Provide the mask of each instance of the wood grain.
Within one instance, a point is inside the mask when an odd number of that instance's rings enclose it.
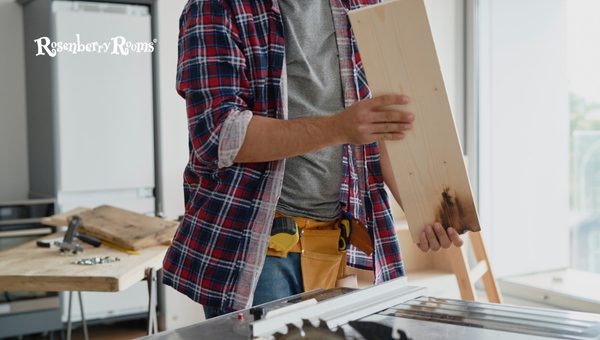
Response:
[[[159,218],[153,217],[110,206],[104,205],[85,212],[81,213],[82,224],[80,228],[81,231],[112,243],[127,249],[139,250],[143,248],[160,244],[168,244],[172,239],[179,222],[167,221]]]
[[[70,217],[75,215],[79,215],[84,212],[90,210],[90,208],[78,207],[71,210],[62,213],[47,217],[42,218],[41,223],[46,225],[60,227],[64,226],[64,227],[68,226]]]
[[[400,109],[415,113],[416,118],[413,128],[403,141],[385,141],[413,241],[418,244],[420,235],[425,225],[438,221],[446,227],[452,227],[461,233],[468,231],[479,231],[480,227],[460,144],[443,80],[423,0],[396,0],[351,11],[349,15],[373,96],[388,93],[403,93],[411,98],[410,104]]]
[[[162,261],[167,250],[167,246],[157,246],[140,250],[139,255],[129,255],[104,246],[96,248],[83,244],[84,252],[74,256],[61,255],[58,248],[39,248],[33,241],[11,249],[0,252],[0,289],[7,291],[84,291],[115,292],[125,290],[145,277],[145,268],[152,268],[158,269],[162,267]],[[93,257],[106,257],[104,256],[118,257],[121,261],[93,266],[88,266],[73,264],[77,259]],[[55,234],[42,239],[62,238],[63,235]]]
[[[43,219],[42,223],[55,226],[66,226],[70,217],[76,215],[81,216],[81,224],[79,231],[112,243],[117,246],[131,250],[138,250],[147,247],[163,244],[169,244],[173,237],[179,223],[175,221],[169,221],[154,217],[148,216],[130,211],[107,205],[103,205],[93,209],[83,208],[77,208],[67,212]]]

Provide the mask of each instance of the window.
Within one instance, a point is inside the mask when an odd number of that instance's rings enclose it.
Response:
[[[567,3],[580,0],[477,0],[478,7],[476,51],[478,55],[478,119],[479,210],[482,232],[495,274],[499,278],[523,274],[547,271],[569,267],[572,250],[570,246],[570,174],[569,93],[567,63]]]
[[[477,89],[479,102],[478,117],[479,212],[483,223],[483,234],[492,257],[492,262],[498,277],[554,270],[568,267],[600,274],[600,61],[600,46],[597,42],[600,35],[600,0],[476,0],[478,7],[477,43],[479,82]]]
[[[600,62],[600,45],[594,43],[600,36],[600,22],[596,19],[600,11],[600,3],[595,0],[568,0],[567,5],[567,40],[568,86],[570,101],[570,199],[572,266],[577,269],[600,273]]]

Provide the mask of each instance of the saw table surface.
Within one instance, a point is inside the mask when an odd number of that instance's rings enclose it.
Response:
[[[130,255],[103,245],[97,248],[80,242],[85,251],[76,255],[61,255],[58,247],[45,248],[37,247],[35,240],[16,247],[0,252],[0,288],[4,291],[82,291],[115,292],[122,291],[145,278],[145,271],[149,268],[160,269],[168,246],[157,246],[140,250],[138,254]],[[105,256],[116,257],[121,261],[94,265],[79,265],[73,263],[79,259]],[[62,234],[52,234],[41,239],[43,240],[61,238]]]
[[[354,290],[338,288],[304,293],[258,306],[261,318],[257,321],[249,309],[220,316],[194,325],[149,336],[142,340],[255,339],[295,340],[303,338],[339,340],[400,339],[391,335],[401,329],[409,339],[418,340],[426,339],[471,340],[540,340],[545,339],[600,340],[600,315],[567,311],[437,298],[420,295],[425,289],[403,285],[401,278],[362,290]],[[311,336],[301,337],[300,329]],[[388,298],[384,301],[379,300],[381,296]],[[391,307],[385,308],[385,303]]]

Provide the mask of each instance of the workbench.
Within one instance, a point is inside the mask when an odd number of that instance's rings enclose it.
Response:
[[[156,293],[157,273],[162,267],[162,262],[168,246],[157,246],[139,250],[138,254],[132,255],[103,245],[97,248],[80,242],[84,251],[76,255],[63,255],[56,247],[48,248],[37,247],[35,240],[10,249],[0,252],[0,286],[2,291],[44,291],[69,292],[69,315],[67,336],[69,339],[71,326],[70,317],[72,292],[78,292],[81,298],[81,291],[96,292],[122,292],[141,280],[148,280],[149,297],[148,322],[148,334],[155,333],[157,329],[156,314]],[[119,261],[94,265],[82,265],[74,264],[78,259],[107,256],[119,258]],[[80,304],[84,334],[87,339],[87,327],[83,313],[83,304]],[[61,234],[54,234],[41,238],[45,240],[59,238]]]

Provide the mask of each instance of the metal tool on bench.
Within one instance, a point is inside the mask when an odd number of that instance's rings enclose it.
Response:
[[[102,241],[99,240],[99,239],[92,236],[86,234],[82,234],[78,232],[75,236],[78,239],[83,242],[93,246],[94,247],[98,247],[102,245]]]
[[[76,254],[80,252],[83,252],[83,248],[79,244],[74,242],[75,236],[78,228],[81,223],[81,218],[76,215],[70,218],[68,227],[65,235],[62,242],[55,241],[55,245],[59,247],[61,253],[69,253]]]
[[[102,245],[102,241],[94,237],[84,234],[76,233],[75,237],[81,241],[95,247],[98,247]],[[49,248],[62,244],[60,241],[64,239],[64,237],[60,237],[62,238],[42,239],[36,241],[37,246],[43,248]]]

